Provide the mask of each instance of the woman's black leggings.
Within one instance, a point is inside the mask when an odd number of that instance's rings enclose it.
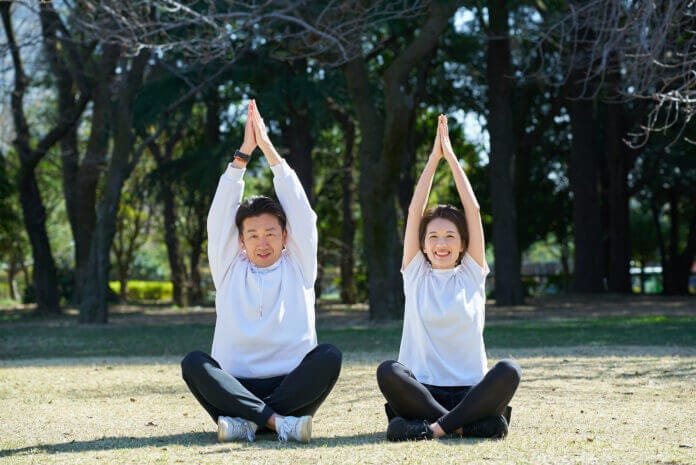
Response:
[[[320,344],[307,354],[295,369],[286,375],[267,378],[237,378],[221,369],[220,365],[209,355],[201,351],[194,351],[186,355],[181,363],[183,378],[194,396],[216,422],[219,416],[240,417],[252,421],[262,428],[273,414],[298,416],[313,415],[331,391],[339,375],[342,361],[342,353],[332,344]]]
[[[408,368],[396,361],[385,361],[377,369],[377,379],[379,387],[387,401],[389,407],[395,415],[411,420],[423,420],[438,423],[446,433],[451,433],[462,427],[491,416],[504,414],[508,404],[514,395],[521,379],[521,370],[519,365],[511,360],[502,360],[495,365],[478,384],[473,386],[445,387],[426,385],[419,382]]]

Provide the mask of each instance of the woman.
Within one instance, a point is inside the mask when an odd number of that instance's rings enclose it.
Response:
[[[483,337],[486,276],[489,270],[485,260],[485,246],[479,206],[471,186],[453,151],[448,134],[447,117],[440,115],[432,152],[415,189],[409,209],[406,227],[402,268],[406,300],[403,333],[398,361],[385,361],[377,370],[378,384],[387,401],[386,410],[390,420],[386,437],[391,441],[439,438],[448,435],[501,438],[507,435],[511,409],[507,406],[516,391],[521,376],[519,364],[509,360],[501,361],[488,371]],[[431,210],[424,211],[437,166],[444,157],[452,173],[465,212],[448,205],[441,205]]]

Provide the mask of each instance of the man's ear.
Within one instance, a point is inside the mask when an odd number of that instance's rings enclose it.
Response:
[[[245,246],[245,245],[242,233],[240,232],[238,236],[239,240],[242,245],[243,249]]]
[[[287,241],[287,229],[284,229],[282,233],[282,243],[285,248]]]

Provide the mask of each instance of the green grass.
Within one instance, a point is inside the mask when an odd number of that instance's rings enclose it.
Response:
[[[106,356],[157,356],[182,355],[193,349],[209,350],[214,326],[207,324],[154,324],[148,325],[114,324],[103,326],[82,326],[70,321],[52,325],[33,320],[22,324],[0,324],[0,359]],[[633,346],[696,346],[696,317],[678,316],[652,316],[648,317],[619,317],[588,319],[493,322],[488,324],[485,333],[487,348],[527,348],[624,345]],[[335,329],[319,329],[319,341],[333,343],[345,352],[385,352],[398,350],[402,326],[396,324],[388,327],[379,327]]]

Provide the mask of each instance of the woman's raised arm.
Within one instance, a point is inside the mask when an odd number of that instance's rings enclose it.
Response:
[[[402,269],[405,269],[417,253],[420,248],[419,231],[420,222],[428,200],[434,176],[438,163],[443,156],[440,133],[440,126],[438,123],[438,127],[434,142],[432,151],[425,166],[414,191],[409,208],[405,231]]]
[[[453,150],[449,137],[447,120],[446,116],[440,115],[438,124],[443,156],[448,163],[453,175],[466,218],[469,240],[467,251],[471,256],[482,268],[486,268],[485,253],[485,243],[479,204],[477,200],[472,187]]]

